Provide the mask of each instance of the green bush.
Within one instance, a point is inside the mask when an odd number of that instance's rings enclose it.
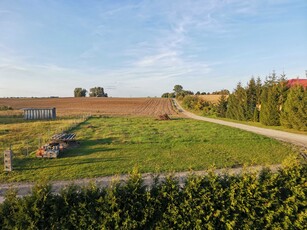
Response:
[[[59,194],[52,194],[49,185],[36,186],[31,195],[21,198],[16,197],[16,192],[12,191],[6,194],[6,199],[0,206],[0,226],[4,229],[304,229],[307,225],[307,165],[296,164],[294,160],[286,167],[273,174],[268,168],[259,174],[223,175],[217,175],[213,173],[203,177],[192,175],[187,178],[184,184],[180,184],[175,178],[169,177],[161,181],[157,177],[151,186],[144,185],[141,175],[136,172],[133,173],[125,184],[115,183],[107,188],[99,188],[92,184],[86,187],[71,186],[65,189]]]
[[[301,86],[295,86],[297,87],[292,87],[289,91],[289,93],[286,101],[283,107],[281,112],[281,116],[280,120],[282,125],[289,128],[293,128],[298,130],[307,131],[307,89],[305,89]]]

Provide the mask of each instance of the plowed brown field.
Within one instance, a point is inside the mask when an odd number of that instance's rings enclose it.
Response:
[[[0,106],[6,105],[11,107],[15,110],[26,108],[50,108],[55,107],[57,110],[57,115],[61,116],[85,114],[122,115],[149,116],[157,116],[162,114],[177,115],[176,111],[173,108],[171,99],[157,98],[17,98],[0,98]],[[3,115],[8,111],[0,111]],[[16,113],[16,110],[9,113]]]

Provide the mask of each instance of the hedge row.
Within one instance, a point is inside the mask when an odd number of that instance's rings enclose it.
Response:
[[[294,166],[282,168],[277,174],[265,169],[259,174],[244,174],[237,176],[225,175],[219,176],[212,173],[201,177],[191,175],[186,181],[184,185],[180,185],[175,178],[170,177],[163,181],[156,179],[152,186],[145,186],[139,173],[132,173],[126,184],[116,183],[107,188],[100,188],[92,184],[86,187],[71,186],[65,189],[59,194],[52,194],[50,185],[37,185],[33,190],[31,195],[21,198],[16,197],[16,192],[10,191],[6,196],[6,200],[0,206],[0,226],[4,229],[304,229],[307,225],[307,166],[299,164]]]

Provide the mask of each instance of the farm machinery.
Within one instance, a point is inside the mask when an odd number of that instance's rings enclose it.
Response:
[[[60,134],[56,134],[52,136],[51,141],[47,144],[44,145],[38,149],[36,153],[36,157],[45,158],[57,158],[60,153],[71,146],[75,145],[76,143],[75,139],[76,135],[72,133],[64,133]]]

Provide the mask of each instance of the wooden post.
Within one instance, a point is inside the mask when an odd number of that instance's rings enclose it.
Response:
[[[9,171],[7,172],[13,171],[12,163],[13,151],[11,150],[5,150],[4,153],[4,171]]]

